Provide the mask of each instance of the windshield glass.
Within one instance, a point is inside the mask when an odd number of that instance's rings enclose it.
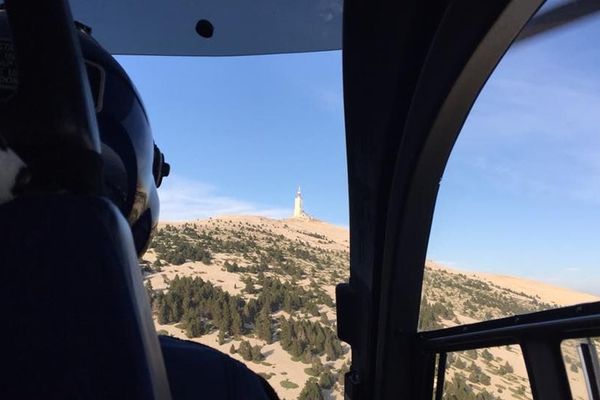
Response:
[[[340,52],[225,58],[118,57],[144,98],[156,140],[171,165],[171,174],[160,187],[161,214],[158,232],[142,261],[146,287],[151,298],[157,333],[202,343],[231,356],[265,378],[281,398],[293,399],[318,392],[330,399],[342,399],[344,373],[349,370],[350,348],[336,336],[335,285],[348,279],[348,211]]]

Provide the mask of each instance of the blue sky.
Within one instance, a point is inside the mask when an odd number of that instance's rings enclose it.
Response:
[[[522,276],[600,294],[600,49],[595,38],[600,38],[599,19],[592,19],[513,47],[502,61],[477,100],[456,144],[442,182],[431,235],[428,257],[458,268]],[[189,219],[221,214],[259,214],[279,218],[291,214],[296,185],[302,185],[307,211],[320,219],[348,226],[348,211],[340,51],[308,54],[223,58],[118,57],[140,90],[149,113],[156,139],[166,154],[173,173],[160,189],[163,219]]]
[[[143,98],[150,117],[155,137],[172,166],[172,176],[165,180],[160,190],[163,220],[204,218],[218,214],[259,214],[279,218],[291,216],[296,186],[301,185],[307,211],[317,217],[341,225],[348,225],[348,209],[340,51],[318,53],[245,57],[211,58],[117,57],[131,76]]]
[[[487,83],[475,104],[456,144],[442,180],[430,241],[429,257],[461,268],[524,276],[600,294],[600,50],[595,39],[600,37],[600,19],[592,19],[515,46],[509,51]]]

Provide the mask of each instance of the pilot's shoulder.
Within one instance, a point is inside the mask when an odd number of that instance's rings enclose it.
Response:
[[[234,359],[228,355],[210,347],[199,343],[166,336],[159,336],[160,343],[174,400],[180,400],[206,398],[215,399],[237,399],[260,400],[277,398],[274,391],[264,379],[250,370],[242,363]]]

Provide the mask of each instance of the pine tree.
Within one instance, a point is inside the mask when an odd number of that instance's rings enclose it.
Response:
[[[319,329],[317,334],[315,338],[314,344],[317,352],[320,354],[325,350],[325,345],[326,337],[324,333],[323,329]]]
[[[302,348],[299,341],[293,341],[290,347],[289,351],[292,356],[297,358],[301,356],[302,354]]]
[[[469,350],[465,351],[466,356],[474,360],[478,358],[478,354],[477,350],[471,349],[473,350]]]
[[[258,308],[258,304],[256,300],[254,299],[250,299],[245,305],[243,309],[243,316],[245,321],[249,323],[254,323],[255,321],[256,315]]]
[[[498,370],[498,374],[501,375],[505,375],[508,373],[510,373],[514,372],[513,367],[509,364],[508,360],[504,365],[500,365]]]
[[[488,350],[489,349],[484,349],[481,355],[482,355],[483,358],[488,361],[492,361],[494,357],[493,356]]]
[[[313,354],[311,352],[308,348],[306,348],[303,353],[301,358],[303,363],[309,364],[311,363],[313,358]]]
[[[201,317],[197,315],[189,314],[184,320],[186,337],[187,336],[191,338],[195,337],[199,337],[206,333],[206,329],[205,324]]]
[[[231,314],[228,305],[229,304],[225,302],[221,302],[223,303],[220,303],[219,307],[222,311],[220,323],[219,328],[224,334],[227,333],[231,332],[232,322]]]
[[[251,348],[252,361],[259,362],[263,360],[265,358],[264,357],[261,352],[261,348],[257,345],[256,345]]]
[[[292,313],[293,309],[291,297],[287,291],[284,296],[283,306],[283,310],[289,313]]]
[[[223,345],[225,342],[225,334],[223,330],[219,330],[218,337],[218,343],[219,345]]]
[[[321,318],[320,320],[323,325],[327,325],[329,324],[329,320],[326,313],[321,313]]]
[[[230,300],[229,304],[231,319],[231,329],[230,331],[233,336],[237,336],[242,334],[242,327],[243,329],[242,319],[238,310],[237,301],[232,297]]]
[[[230,347],[229,352],[231,354],[235,354],[236,352],[236,350],[234,344],[232,343]]]
[[[330,337],[329,336],[326,340],[324,347],[325,354],[328,361],[333,361],[337,359],[338,358],[333,345],[332,341]]]
[[[298,398],[300,400],[324,400],[323,396],[317,383],[314,378],[310,378],[306,383],[300,394]]]
[[[272,335],[273,335],[270,317],[267,308],[263,308],[260,313],[256,321],[256,333],[259,338],[266,341],[268,344],[272,343]]]
[[[350,370],[350,366],[346,363],[344,363],[338,372],[338,383],[342,388],[345,382],[345,374],[349,372]]]
[[[336,352],[336,357],[338,357],[343,354],[343,351],[340,340],[338,339],[336,335],[334,335],[332,339],[332,343],[334,350],[335,354]]]
[[[159,324],[163,325],[172,322],[169,320],[170,312],[169,314],[169,309],[163,297],[159,297],[158,308],[158,313],[157,317]]]
[[[335,380],[333,375],[328,369],[324,371],[320,374],[319,381],[319,386],[324,389],[329,389],[335,384]]]
[[[319,357],[315,356],[316,357],[313,357],[311,369],[313,372],[315,376],[319,376],[324,370],[324,367]]]
[[[244,360],[248,361],[252,360],[252,352],[250,344],[248,341],[242,341],[239,346],[238,351],[238,352],[242,357]]]
[[[252,280],[249,280],[245,281],[245,286],[244,291],[249,294],[253,294],[256,293],[256,290],[252,282]]]
[[[155,292],[152,286],[151,280],[149,278],[144,285],[150,304],[152,308],[152,304],[153,305],[155,297]]]
[[[281,317],[280,324],[280,328],[281,328],[279,336],[281,345],[283,349],[288,350],[289,350],[290,347],[292,343],[292,333],[290,324],[286,319],[282,318]]]

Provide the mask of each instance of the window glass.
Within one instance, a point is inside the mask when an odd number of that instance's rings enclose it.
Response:
[[[446,368],[444,378],[443,399],[452,400],[485,400],[508,399],[532,399],[531,390],[522,354],[519,346],[515,345],[504,346],[447,353]]]
[[[600,349],[600,338],[583,338],[581,339],[572,339],[564,340],[561,344],[561,349],[572,395],[574,400],[593,400],[593,396],[590,393],[590,379],[596,379],[596,385],[600,384],[600,373],[598,359],[598,349]]]
[[[597,66],[600,61],[600,49],[591,38],[600,36],[600,18],[594,16],[512,45],[482,90],[465,123],[452,152],[441,182],[431,232],[426,263],[420,329],[432,329],[600,300],[600,248],[597,244],[600,232],[600,74]]]
[[[244,363],[267,380],[281,398],[293,399],[318,392],[331,399],[342,399],[344,373],[349,370],[350,348],[336,336],[335,285],[348,279],[349,246],[347,188],[341,84],[341,53],[329,53],[227,58],[171,58],[123,57],[119,59],[132,76],[145,102],[158,143],[172,167],[160,190],[161,212],[159,226],[149,250],[143,259],[146,286],[151,297],[156,327],[159,333],[208,345]]]

